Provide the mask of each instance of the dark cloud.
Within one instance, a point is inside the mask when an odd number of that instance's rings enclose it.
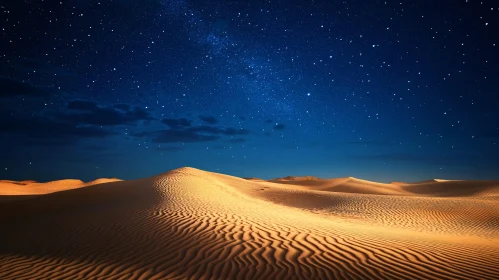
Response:
[[[13,144],[25,147],[42,147],[45,149],[49,149],[55,147],[59,148],[69,146],[74,144],[77,139],[75,135],[64,135],[64,132],[61,136],[60,132],[58,138],[52,138],[47,135],[42,134],[36,135],[32,135],[35,133],[40,133],[37,131],[18,131],[12,133],[8,136],[3,139],[9,145]],[[7,132],[2,135],[6,136]],[[79,138],[84,138],[84,136],[82,137],[80,136]],[[2,142],[1,145],[5,145]]]
[[[240,120],[244,121],[247,119],[245,117],[241,116],[239,118]]]
[[[213,141],[219,139],[219,136],[213,135],[207,135],[198,133],[193,131],[174,129],[169,129],[165,130],[159,130],[147,132],[137,133],[133,136],[143,137],[147,137],[151,138],[151,141],[157,143],[187,143],[204,142]]]
[[[148,121],[155,120],[149,113],[148,111],[139,107],[133,107],[133,109],[127,111],[126,114],[130,121],[134,121],[143,120]]]
[[[12,137],[17,136],[17,144],[28,146],[58,146],[60,147],[70,145],[82,139],[93,138],[101,138],[114,135],[117,133],[108,127],[118,125],[129,125],[139,121],[147,121],[153,119],[148,112],[140,108],[120,105],[116,106],[100,106],[94,102],[82,100],[74,100],[67,103],[65,111],[49,111],[42,114],[34,114],[18,115],[4,114],[0,119],[0,132],[11,136]]]
[[[79,100],[73,100],[75,101],[70,101],[67,106],[67,109],[77,110],[88,111],[97,110],[98,108],[97,104],[93,102],[89,101]]]
[[[113,105],[113,107],[121,110],[126,111],[130,110],[130,105],[126,104],[117,104]]]
[[[199,115],[199,119],[208,124],[217,124],[218,122],[218,121],[215,117],[211,116],[207,116]]]
[[[285,129],[285,125],[283,124],[278,123],[280,124],[275,124],[273,128],[276,130],[283,130]]]
[[[38,117],[32,118],[20,118],[12,116],[4,116],[0,118],[0,132],[4,133],[17,134],[27,136],[30,141],[33,140],[33,144],[43,144],[44,142],[48,145],[54,141],[58,143],[68,141],[73,141],[82,138],[96,138],[109,136],[115,133],[112,131],[92,126],[76,124],[62,120]],[[39,140],[43,138],[43,142]]]
[[[232,136],[237,135],[246,135],[250,133],[250,131],[246,129],[225,128],[222,128],[210,126],[196,126],[198,127],[193,127],[188,129],[189,131],[194,132],[200,132],[210,134],[220,134]]]
[[[56,112],[46,113],[50,116],[62,120],[76,124],[82,124],[104,126],[110,126],[130,124],[140,121],[154,120],[147,111],[138,107],[133,107],[126,110],[119,110],[114,106],[100,106],[96,103],[88,101],[78,100],[68,102],[67,108],[71,112]]]
[[[187,127],[191,126],[191,123],[192,121],[185,118],[182,118],[178,119],[165,119],[161,120],[161,122],[167,125],[171,128],[178,128]]]
[[[38,87],[24,82],[9,78],[0,76],[0,98],[4,98],[20,96],[24,96],[38,98],[42,98],[47,97],[51,94],[46,88]]]
[[[162,143],[179,143],[200,142],[204,142],[218,140],[221,135],[230,136],[246,135],[251,133],[248,129],[223,128],[212,126],[187,126],[190,122],[184,119],[170,119],[168,122],[170,127],[169,129],[149,131],[145,131],[138,133],[132,133],[132,136],[139,137],[149,137],[153,142]],[[164,120],[161,121],[165,124]]]
[[[188,129],[189,131],[194,132],[198,132],[210,134],[221,134],[223,130],[221,128],[210,126],[198,126],[196,127],[192,127]]]
[[[225,128],[227,129],[223,129],[222,134],[229,135],[245,135],[250,134],[250,131],[246,129],[241,129],[229,128]]]
[[[264,122],[269,124],[272,123],[274,122],[270,119],[268,119]]]

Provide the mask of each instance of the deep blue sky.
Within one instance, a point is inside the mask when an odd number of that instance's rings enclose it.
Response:
[[[151,176],[178,167],[187,166],[244,177],[270,178],[291,175],[313,175],[323,177],[351,176],[380,181],[414,181],[432,178],[465,179],[499,179],[499,6],[496,1],[461,0],[451,1],[359,1],[302,1],[98,0],[2,0],[0,10],[0,179],[31,179],[44,181],[65,178],[93,179],[99,177],[139,178]]]

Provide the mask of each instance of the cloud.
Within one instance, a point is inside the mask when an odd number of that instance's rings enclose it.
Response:
[[[283,124],[275,124],[273,128],[276,130],[283,130],[285,129],[285,125]]]
[[[73,100],[66,104],[65,110],[53,111],[47,111],[43,113],[19,115],[5,113],[0,116],[0,133],[8,135],[10,141],[15,141],[23,145],[36,146],[65,146],[73,144],[81,139],[96,138],[102,138],[118,134],[110,127],[120,125],[129,125],[141,121],[154,120],[147,111],[137,107],[133,107],[122,104],[116,105],[101,106],[94,102],[82,100]]]
[[[170,128],[168,129],[164,129],[149,131],[145,131],[137,133],[132,133],[132,136],[139,137],[149,137],[153,142],[160,143],[181,143],[204,142],[218,140],[222,136],[234,136],[247,135],[251,133],[248,129],[222,128],[213,126],[187,126],[188,123],[190,125],[190,121],[183,119],[171,119],[168,121]]]
[[[221,128],[212,126],[196,126],[198,127],[193,127],[188,129],[189,131],[194,132],[200,132],[210,134],[220,134],[232,136],[239,135],[246,135],[250,133],[250,131],[246,129],[225,128]]]
[[[222,134],[229,135],[245,135],[250,134],[250,131],[246,129],[241,129],[229,128],[225,128],[227,129],[223,129]]]
[[[152,142],[159,143],[187,143],[204,142],[213,141],[219,139],[219,136],[213,135],[209,135],[201,134],[197,132],[184,130],[174,129],[169,129],[165,130],[159,130],[148,132],[137,133],[133,136],[144,137],[150,137]]]
[[[130,109],[130,105],[126,104],[117,104],[113,105],[113,107],[124,111],[128,111]]]
[[[57,148],[68,146],[74,144],[78,138],[71,136],[60,135],[56,138],[51,138],[46,135],[32,135],[33,132],[24,132],[16,131],[18,132],[11,133],[10,136],[5,137],[5,143],[11,143],[7,145],[11,145],[13,143],[18,146],[29,147],[42,147],[46,148],[59,147]],[[6,131],[3,135],[9,135]],[[84,138],[81,135],[79,138],[80,139]],[[38,133],[35,130],[34,133]]]
[[[199,133],[199,132],[203,133],[212,134],[221,134],[223,130],[221,128],[210,126],[198,126],[194,127],[188,128],[189,131]]]
[[[78,100],[73,100],[75,101],[70,101],[67,106],[67,109],[78,110],[86,111],[90,111],[98,109],[98,107],[96,103],[88,101]]]
[[[199,119],[208,124],[217,124],[218,122],[219,121],[215,118],[211,116],[207,116],[199,115]]]
[[[117,109],[116,106],[100,106],[95,102],[79,100],[69,101],[66,108],[69,109],[69,112],[51,112],[46,114],[57,119],[63,120],[77,124],[82,124],[102,126],[112,126],[129,124],[141,121],[154,120],[147,111],[141,108],[137,107],[126,108],[126,106],[120,105],[120,109]]]
[[[161,122],[167,125],[171,128],[178,128],[187,127],[191,126],[191,123],[192,121],[185,118],[182,118],[178,119],[165,119],[161,120]]]
[[[269,124],[272,123],[274,122],[270,119],[268,119],[264,122]]]
[[[75,124],[61,120],[45,118],[22,118],[11,116],[2,116],[0,119],[0,132],[27,136],[27,138],[35,144],[39,143],[42,145],[49,145],[54,142],[60,143],[66,141],[71,141],[83,138],[99,138],[109,136],[115,134],[113,131],[91,126]],[[43,138],[43,142],[39,140]]]
[[[42,98],[47,97],[51,94],[46,88],[38,87],[24,82],[9,78],[0,76],[0,98],[4,98],[22,96],[32,97],[37,98]]]

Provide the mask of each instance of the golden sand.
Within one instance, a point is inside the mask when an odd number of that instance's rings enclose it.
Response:
[[[74,188],[71,183],[60,189],[46,184],[48,191],[19,192],[12,190],[10,194],[36,195],[26,199],[0,203],[0,279],[497,279],[499,272],[499,181],[433,181],[414,184],[383,184],[352,178],[327,179],[290,177],[278,181],[250,180],[189,168],[180,168],[154,177],[138,180],[105,183]],[[11,183],[3,181],[0,189]],[[2,195],[9,194],[6,187]]]

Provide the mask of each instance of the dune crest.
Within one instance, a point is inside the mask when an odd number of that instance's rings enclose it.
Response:
[[[360,193],[378,187],[387,193],[387,184],[372,185],[350,178],[343,178],[333,183],[355,189],[357,193],[332,191],[323,186],[257,182],[191,168],[180,168],[149,178],[130,181],[112,182],[43,195],[32,201],[18,201],[0,205],[0,224],[9,230],[0,232],[0,279],[306,279],[495,279],[499,272],[499,200],[470,197],[425,197],[393,185],[396,195]],[[444,225],[445,230],[438,230],[438,220]]]

